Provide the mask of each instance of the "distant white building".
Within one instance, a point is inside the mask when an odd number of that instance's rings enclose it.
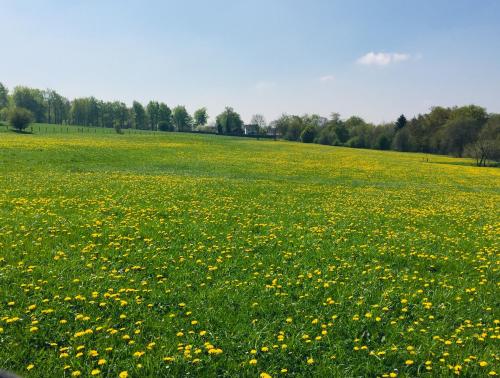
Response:
[[[247,124],[243,126],[243,128],[244,134],[247,135],[259,134],[259,126],[256,124]]]

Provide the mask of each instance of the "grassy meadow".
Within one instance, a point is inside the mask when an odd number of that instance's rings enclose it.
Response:
[[[499,292],[500,170],[474,167],[469,160],[417,154],[352,149],[276,141],[174,133],[118,134],[97,132],[37,132],[33,134],[0,133],[0,367],[27,377],[137,377],[158,376],[229,377],[340,377],[489,376],[499,374]]]

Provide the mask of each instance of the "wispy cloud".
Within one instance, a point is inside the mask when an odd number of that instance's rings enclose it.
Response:
[[[386,66],[390,64],[402,62],[410,59],[410,55],[403,53],[390,53],[378,52],[380,53],[373,52],[369,52],[358,59],[356,63],[363,65],[367,65]]]
[[[276,83],[267,81],[259,81],[253,86],[257,89],[261,89],[259,90],[273,88],[276,86]]]
[[[332,75],[326,75],[321,77],[318,79],[322,82],[329,82],[335,80],[335,77]]]

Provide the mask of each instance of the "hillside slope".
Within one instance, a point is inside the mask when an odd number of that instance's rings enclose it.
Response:
[[[450,377],[461,371],[472,377],[498,371],[498,278],[500,170],[472,167],[467,160],[425,155],[329,147],[317,145],[186,134],[32,134],[1,133],[0,144],[0,367],[28,376],[96,375],[115,376],[126,371],[129,376],[257,376],[261,374],[307,376],[414,376],[426,373]]]

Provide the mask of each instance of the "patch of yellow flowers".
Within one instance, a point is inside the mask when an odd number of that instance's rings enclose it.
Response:
[[[0,361],[7,361],[5,368],[27,376],[107,376],[123,378],[145,376],[251,376],[265,378],[288,375],[303,376],[495,376],[499,370],[498,340],[500,332],[498,301],[500,175],[498,170],[453,164],[467,162],[439,156],[424,164],[419,154],[402,154],[266,141],[255,141],[176,134],[162,135],[32,135],[1,134],[0,143],[0,239]]]

